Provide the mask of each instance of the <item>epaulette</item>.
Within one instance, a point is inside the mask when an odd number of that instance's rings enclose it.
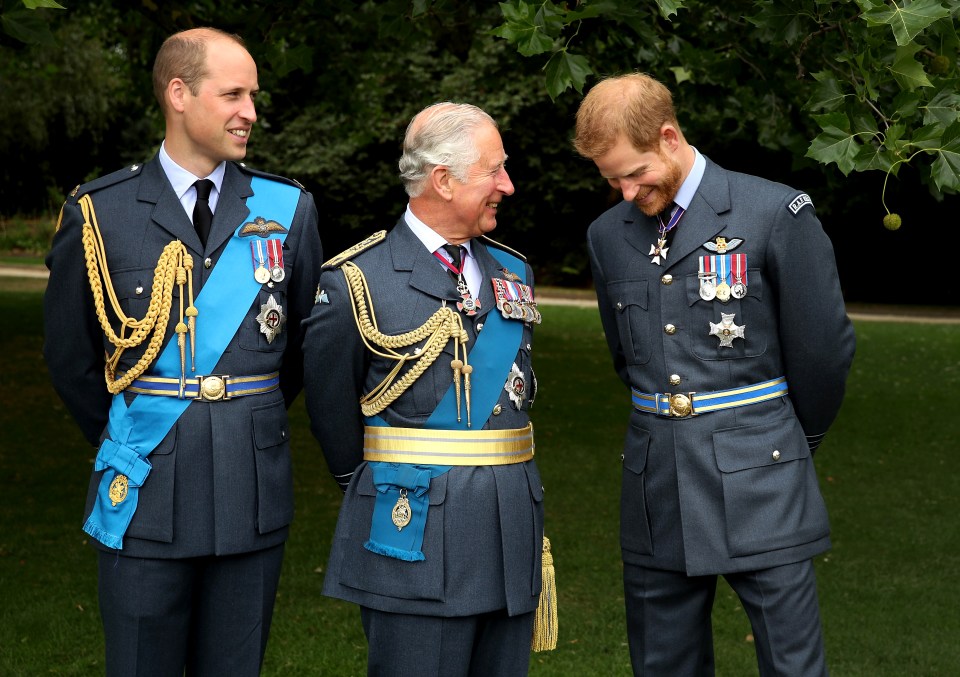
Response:
[[[507,252],[515,256],[525,262],[527,261],[526,257],[522,254],[515,250],[484,235],[479,237],[487,244]]]
[[[305,187],[297,180],[282,176],[273,174],[252,168],[241,162],[233,162],[234,165],[243,172],[258,177],[283,183],[295,186],[306,193]]]
[[[813,209],[813,202],[809,195],[805,193],[801,193],[790,201],[787,206],[788,210],[795,216],[797,216],[798,212],[804,207],[808,205]]]
[[[75,201],[84,195],[121,182],[133,177],[138,176],[142,170],[144,164],[133,164],[122,169],[97,178],[91,181],[77,186],[68,194],[68,201]]]
[[[322,267],[324,270],[337,268],[358,254],[384,241],[387,231],[382,230],[375,233],[325,262]]]

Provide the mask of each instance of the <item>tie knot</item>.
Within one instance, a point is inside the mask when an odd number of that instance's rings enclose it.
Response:
[[[214,185],[213,181],[206,179],[197,180],[193,185],[195,186],[197,193],[197,199],[200,200],[208,201],[212,189]]]
[[[463,247],[458,245],[446,244],[442,247],[451,257],[454,266],[459,268],[461,263],[462,257],[461,251]]]

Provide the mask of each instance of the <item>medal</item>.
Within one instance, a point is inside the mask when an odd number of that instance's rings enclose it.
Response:
[[[272,293],[269,298],[266,304],[261,305],[261,311],[256,318],[260,326],[260,330],[266,337],[269,344],[281,333],[283,324],[286,318],[283,316],[282,308],[276,301]]]
[[[270,274],[270,279],[274,282],[278,283],[284,280],[285,274],[283,259],[282,242],[277,239],[268,239],[267,246],[269,258]]]
[[[733,254],[731,264],[733,280],[731,287],[731,293],[734,298],[741,299],[745,297],[747,292],[746,277],[747,273],[746,264],[746,254]]]
[[[473,298],[470,291],[463,274],[466,262],[466,258],[459,262],[459,267],[455,265],[456,261],[452,262],[448,260],[436,250],[433,255],[445,265],[456,277],[456,282],[457,292],[461,298],[456,304],[459,311],[469,316],[475,316],[481,307],[480,301]]]
[[[711,256],[699,256],[699,271],[698,275],[700,284],[699,293],[700,297],[705,301],[711,301],[716,298],[717,278],[715,270],[715,257]]]
[[[727,280],[729,276],[729,256],[725,255],[719,255],[715,257],[718,272],[718,281],[716,291],[716,298],[723,303],[727,303],[731,297],[731,290]]]
[[[516,319],[538,324],[542,322],[542,316],[538,310],[532,287],[522,284],[517,281],[499,278],[493,278],[491,282],[493,286],[497,307],[505,319]]]
[[[657,243],[651,245],[648,255],[652,256],[651,263],[661,266],[661,262],[666,260],[669,247],[665,246],[667,241],[666,236],[678,223],[685,211],[683,207],[676,205],[676,208],[669,219],[669,223],[664,223],[661,215],[657,214],[657,219],[659,223]]]
[[[717,336],[720,340],[719,347],[732,347],[732,341],[736,338],[745,339],[745,325],[739,326],[734,323],[735,313],[729,314],[721,313],[721,322],[717,323],[709,322],[710,328],[709,336]]]
[[[505,384],[504,389],[515,406],[517,410],[521,409],[525,398],[526,390],[526,384],[524,375],[516,363],[513,363],[512,367]]]
[[[266,260],[262,245],[262,240],[258,239],[250,243],[253,260],[254,270],[254,278],[260,284],[264,284],[270,281],[271,277],[266,265]]]
[[[412,517],[412,513],[409,501],[407,498],[407,488],[401,488],[399,492],[399,497],[395,505],[392,510],[391,519],[399,532],[410,523]]]

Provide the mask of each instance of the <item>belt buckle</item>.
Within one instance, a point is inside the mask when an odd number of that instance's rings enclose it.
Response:
[[[229,379],[229,375],[208,375],[204,376],[198,376],[198,394],[195,400],[211,402],[216,401],[225,401],[231,399],[227,392],[227,383]]]
[[[669,405],[669,416],[674,417],[683,418],[696,415],[693,409],[693,398],[695,393],[692,392],[688,393],[680,393],[668,394],[667,398]]]

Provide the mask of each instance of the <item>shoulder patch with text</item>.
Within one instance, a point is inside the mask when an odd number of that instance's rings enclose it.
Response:
[[[805,193],[801,193],[789,203],[788,208],[794,216],[805,206],[809,205],[813,206],[812,199]]]

